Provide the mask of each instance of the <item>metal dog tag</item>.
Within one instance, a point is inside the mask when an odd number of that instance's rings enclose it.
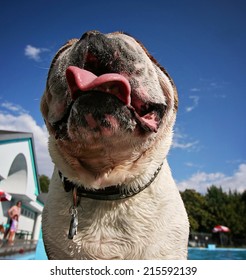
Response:
[[[74,235],[78,234],[77,233],[78,219],[77,207],[76,209],[73,205],[70,209],[71,218],[69,230],[68,237],[69,239],[73,239]]]

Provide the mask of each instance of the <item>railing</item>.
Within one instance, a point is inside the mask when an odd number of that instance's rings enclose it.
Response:
[[[37,240],[16,239],[15,239],[14,243],[13,244],[9,244],[7,240],[6,241],[0,240],[0,259],[1,257],[1,256],[5,256],[19,253],[23,253],[31,251],[35,251],[36,249],[37,244]]]
[[[19,230],[21,231],[17,231],[15,237],[15,239],[23,239],[28,240],[32,239],[32,232],[31,232],[24,230]]]

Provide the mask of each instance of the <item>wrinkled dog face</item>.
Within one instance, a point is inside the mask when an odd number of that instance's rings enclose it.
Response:
[[[94,187],[101,187],[117,183],[113,175],[118,169],[117,180],[124,182],[127,176],[120,177],[119,170],[131,170],[135,165],[145,162],[154,156],[154,145],[159,147],[160,157],[165,157],[171,143],[171,133],[176,114],[177,98],[175,87],[171,79],[163,68],[159,66],[142,45],[133,38],[127,35],[118,32],[104,35],[96,31],[84,33],[80,40],[76,39],[71,40],[59,50],[52,62],[48,76],[46,89],[41,104],[41,110],[50,134],[50,152],[54,162],[65,175],[75,180]]]

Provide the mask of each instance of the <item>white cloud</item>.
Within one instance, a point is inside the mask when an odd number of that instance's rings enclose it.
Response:
[[[24,52],[27,57],[34,60],[38,62],[39,61],[41,60],[41,53],[48,51],[49,51],[48,49],[44,48],[38,48],[31,45],[27,45],[25,48]]]
[[[17,105],[7,102],[0,104],[0,129],[3,130],[19,131],[24,132],[29,132],[33,133],[38,169],[39,174],[44,174],[50,177],[52,173],[53,169],[53,165],[51,161],[50,157],[48,153],[48,133],[46,129],[45,125],[41,126],[38,125],[31,115],[26,112],[21,106]],[[3,111],[1,109],[2,106],[5,109],[9,108],[9,112]],[[15,108],[19,108],[18,114]]]
[[[181,133],[178,128],[175,128],[172,144],[172,148],[176,148],[190,150],[199,148],[197,146],[197,144],[200,142],[198,141],[191,141],[187,140],[187,135]]]
[[[194,145],[195,147],[198,143],[198,141],[183,143],[180,142],[176,140],[174,136],[174,140],[172,144],[172,148],[188,149],[194,148]]]
[[[11,103],[12,102],[5,101],[7,102],[3,102],[1,105],[1,107],[10,111],[15,112],[19,114],[28,113],[28,112],[19,105]]]
[[[195,109],[198,105],[199,101],[199,96],[198,96],[192,95],[194,96],[189,96],[189,97],[192,101],[193,104],[190,106],[185,108],[186,112],[190,112]]]
[[[190,91],[193,92],[200,92],[202,90],[199,88],[193,87],[195,88],[191,88]]]
[[[206,193],[208,187],[212,185],[216,185],[217,187],[221,186],[223,190],[227,192],[227,191],[232,190],[232,191],[236,190],[239,192],[246,190],[246,164],[244,163],[238,166],[238,167],[231,176],[219,172],[215,173],[198,172],[194,174],[188,179],[183,181],[177,182],[177,184],[180,190],[183,191],[186,189],[194,189],[197,191],[201,193]]]
[[[185,162],[185,166],[192,168],[201,168],[204,166],[197,164],[196,164],[192,162]]]
[[[242,163],[246,163],[244,162],[246,161],[240,158],[236,159],[234,159],[226,160],[226,163],[229,164],[233,164],[234,166],[234,164],[238,165]]]

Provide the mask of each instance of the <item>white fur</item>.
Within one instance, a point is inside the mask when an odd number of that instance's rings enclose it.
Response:
[[[140,193],[129,199],[117,201],[100,201],[82,198],[78,209],[79,213],[79,222],[78,233],[73,240],[69,240],[67,236],[70,219],[69,208],[72,203],[72,193],[65,193],[56,169],[55,170],[53,176],[48,199],[43,215],[44,231],[45,243],[49,245],[47,247],[49,258],[54,259],[186,259],[187,253],[188,221],[184,206],[174,182],[167,162],[165,161],[161,171],[151,186]]]
[[[47,255],[51,259],[187,259],[187,249],[189,226],[187,215],[178,190],[173,179],[166,158],[172,142],[172,130],[176,116],[176,90],[169,77],[149,57],[146,52],[134,39],[122,34],[107,34],[108,37],[116,37],[123,41],[122,46],[124,48],[124,40],[128,42],[132,52],[139,56],[136,67],[145,69],[144,73],[139,78],[140,92],[143,88],[142,98],[154,102],[166,104],[167,108],[157,133],[128,133],[120,128],[112,132],[110,137],[99,132],[91,133],[83,127],[74,127],[72,122],[68,128],[69,139],[56,139],[52,123],[63,116],[65,93],[55,89],[59,83],[57,80],[47,88],[42,101],[41,109],[50,133],[49,150],[55,166],[46,203],[43,214],[43,234]],[[65,192],[58,173],[58,169],[71,181],[86,188],[101,189],[108,186],[124,184],[130,190],[147,184],[162,163],[162,169],[150,186],[135,196],[120,200],[112,201],[100,201],[82,197],[78,210],[78,231],[73,240],[67,238],[70,221],[70,215],[69,210],[72,204],[72,193]],[[57,72],[63,73],[60,68],[70,65],[69,49],[57,62],[50,74],[53,81]],[[63,75],[60,83],[66,88]],[[72,45],[70,50],[76,50],[76,45]]]

